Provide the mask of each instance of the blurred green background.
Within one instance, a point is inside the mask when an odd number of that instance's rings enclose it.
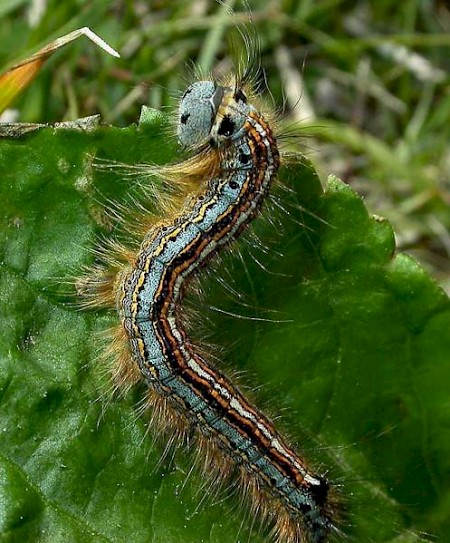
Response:
[[[104,121],[121,126],[137,121],[142,103],[158,108],[173,106],[190,77],[194,64],[209,72],[215,65],[221,71],[233,66],[229,54],[237,42],[237,26],[249,23],[248,10],[252,11],[251,24],[261,41],[261,62],[273,100],[290,126],[289,131],[309,135],[306,139],[298,140],[297,149],[312,159],[321,174],[335,173],[365,196],[370,210],[388,218],[394,224],[398,247],[414,255],[450,290],[449,182],[450,160],[450,14],[448,2],[425,0],[385,1],[293,0],[227,1],[224,6],[211,0],[140,1],[136,0],[1,0],[0,67],[21,58],[57,37],[82,26],[89,26],[121,53],[121,60],[110,57],[83,38],[55,54],[32,85],[14,105],[6,118],[22,121],[51,122],[70,119],[101,112]],[[234,9],[234,15],[229,15],[227,7]]]

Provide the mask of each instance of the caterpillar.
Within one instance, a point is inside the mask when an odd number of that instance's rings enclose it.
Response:
[[[191,157],[179,164],[152,169],[167,182],[178,185],[180,196],[165,204],[164,216],[158,220],[151,217],[137,220],[143,238],[137,252],[114,240],[105,251],[100,251],[100,261],[82,280],[83,305],[87,307],[108,307],[117,310],[120,322],[112,334],[107,355],[115,355],[115,380],[117,388],[129,388],[142,379],[149,388],[144,405],[153,410],[153,431],[167,434],[169,440],[194,434],[198,458],[204,470],[221,482],[233,472],[252,513],[270,525],[272,538],[279,543],[324,543],[340,532],[336,521],[338,510],[335,488],[326,478],[314,472],[275,427],[272,421],[247,398],[236,384],[188,337],[183,316],[182,302],[187,288],[206,266],[235,241],[258,215],[276,178],[280,163],[280,154],[270,116],[252,93],[248,71],[241,75],[228,76],[219,80],[207,79],[192,83],[183,94],[178,109],[177,137],[182,147],[192,153]]]

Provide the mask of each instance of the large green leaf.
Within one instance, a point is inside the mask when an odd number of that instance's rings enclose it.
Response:
[[[255,388],[264,385],[263,394],[271,412],[284,411],[283,422],[308,456],[339,483],[348,513],[342,527],[359,542],[418,541],[421,530],[444,538],[450,529],[448,510],[450,449],[448,385],[450,381],[450,302],[441,289],[413,259],[394,253],[394,236],[388,223],[370,216],[356,193],[334,178],[323,193],[312,167],[299,164],[284,169],[281,176],[293,192],[280,190],[270,212],[255,225],[262,246],[251,236],[217,266],[216,273],[205,277],[204,321],[195,334],[225,348],[220,357],[249,372],[246,380]],[[67,280],[92,259],[91,252],[104,217],[97,200],[126,200],[133,181],[113,175],[93,175],[90,156],[98,155],[130,163],[172,161],[177,153],[163,117],[155,114],[138,127],[124,129],[100,128],[90,131],[48,128],[0,141],[1,262],[0,415],[0,542],[141,542],[166,543],[264,541],[263,533],[250,536],[253,520],[239,510],[237,498],[202,500],[208,490],[196,474],[190,475],[190,455],[183,449],[159,462],[164,449],[133,408],[140,391],[108,404],[100,400],[103,380],[95,361],[99,342],[94,333],[116,322],[114,313],[77,311]],[[220,308],[222,312],[206,310],[209,305]]]

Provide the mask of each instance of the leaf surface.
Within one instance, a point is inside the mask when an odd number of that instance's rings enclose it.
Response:
[[[369,215],[361,199],[347,186],[332,177],[324,192],[309,163],[286,167],[281,178],[292,191],[278,190],[275,200],[255,226],[255,232],[204,278],[205,298],[196,302],[207,319],[195,326],[195,335],[223,347],[219,357],[247,373],[246,381],[254,388],[264,385],[260,401],[274,416],[283,411],[281,425],[286,426],[314,465],[322,466],[339,485],[348,513],[343,528],[358,541],[397,542],[419,541],[420,530],[443,538],[450,528],[448,515],[450,450],[448,384],[450,380],[450,302],[442,290],[412,258],[395,252],[394,234],[387,222]],[[103,126],[91,131],[46,128],[19,137],[0,139],[1,195],[0,304],[0,542],[76,542],[229,543],[248,540],[254,522],[239,509],[237,498],[202,500],[209,490],[190,469],[190,455],[183,449],[159,463],[164,447],[135,413],[140,390],[119,401],[102,401],[103,379],[95,361],[99,345],[95,333],[117,322],[114,314],[76,309],[69,279],[91,260],[98,233],[113,235],[115,226],[108,221],[98,201],[130,202],[136,181],[92,171],[93,155],[130,163],[174,161],[178,154],[173,140],[168,138],[165,118],[151,111],[140,125],[121,129]],[[250,540],[263,541],[264,530]]]

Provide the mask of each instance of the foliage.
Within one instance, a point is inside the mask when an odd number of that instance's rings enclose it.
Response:
[[[226,257],[216,272],[203,280],[207,298],[195,302],[207,319],[208,340],[227,348],[220,356],[249,373],[253,387],[263,384],[272,410],[284,410],[284,422],[312,462],[330,466],[330,479],[342,482],[342,494],[348,498],[348,531],[359,541],[390,542],[418,541],[419,530],[443,537],[449,532],[449,463],[448,407],[450,302],[442,290],[414,260],[394,251],[394,236],[388,221],[370,217],[361,199],[347,186],[332,177],[323,193],[312,166],[299,164],[283,169],[283,182],[293,190],[278,194],[285,210],[270,212],[271,221],[257,220],[256,233],[264,241],[260,250],[254,238]],[[191,542],[230,543],[248,539],[253,521],[238,510],[236,497],[203,501],[209,490],[190,471],[190,455],[181,449],[158,465],[164,448],[133,409],[140,392],[110,403],[97,400],[104,390],[101,369],[94,364],[98,341],[94,334],[116,321],[116,316],[99,312],[79,312],[73,302],[70,278],[85,264],[90,262],[96,234],[110,235],[114,227],[105,217],[97,200],[131,200],[130,180],[110,175],[92,175],[91,156],[101,156],[131,163],[173,160],[177,153],[167,137],[165,119],[155,112],[140,126],[121,129],[109,127],[88,131],[49,128],[0,142],[1,213],[0,278],[0,405],[0,542]],[[232,313],[249,312],[238,320],[208,309],[208,305]],[[242,294],[239,300],[217,278]],[[258,260],[268,269],[262,272]]]

